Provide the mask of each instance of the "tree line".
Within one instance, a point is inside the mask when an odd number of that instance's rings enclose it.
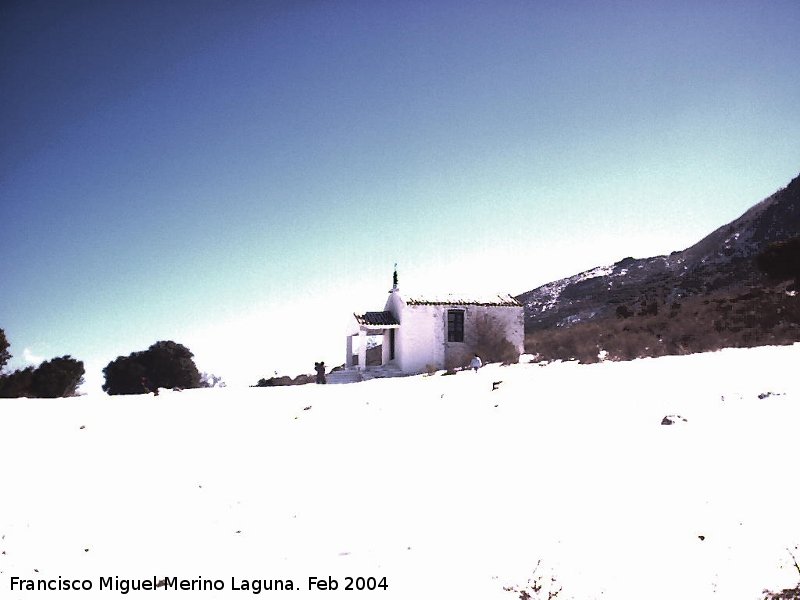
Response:
[[[174,389],[186,389],[224,385],[219,377],[199,372],[193,360],[193,353],[183,345],[172,341],[158,341],[145,350],[133,352],[127,356],[118,356],[103,369],[104,381],[102,388],[108,395],[155,393],[161,388]],[[4,330],[0,328],[0,396],[5,398],[22,397],[55,398],[77,396],[79,386],[84,383],[84,363],[68,355],[47,360],[38,365],[6,372],[5,368],[12,355],[9,351],[10,346]]]

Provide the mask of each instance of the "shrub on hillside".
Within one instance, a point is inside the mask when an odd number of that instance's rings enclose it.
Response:
[[[758,268],[775,281],[784,281],[793,279],[796,285],[800,279],[800,236],[784,241],[772,243],[756,257],[756,264]]]
[[[634,312],[624,304],[617,306],[615,313],[618,318],[628,318],[634,316]]]
[[[543,361],[564,360],[576,360],[585,364],[598,362],[602,343],[602,328],[591,323],[587,323],[570,327],[559,327],[526,336],[526,350],[537,355],[539,360]]]
[[[455,372],[467,366],[471,360],[475,353],[479,353],[480,349],[474,347],[470,350],[467,346],[460,345],[448,349],[445,358],[444,370]],[[493,362],[484,355],[482,358],[484,362]]]
[[[158,341],[146,350],[132,353],[126,357],[121,356],[108,364],[103,370],[105,381],[102,387],[109,395],[130,394],[139,394],[159,388],[178,388],[185,389],[201,387],[201,376],[193,360],[193,354],[188,348],[172,341]],[[143,384],[143,379],[147,382],[148,390]]]
[[[480,356],[484,362],[492,362],[513,363],[518,362],[520,353],[514,344],[508,340],[504,334],[502,325],[495,318],[485,315],[478,319],[475,326],[476,332],[476,340],[474,348],[474,352]]]
[[[609,360],[631,360],[637,358],[718,350],[727,347],[749,347],[768,344],[788,344],[800,340],[800,302],[781,285],[773,287],[751,287],[683,299],[680,304],[672,302],[668,310],[649,310],[622,319],[619,314],[603,319],[577,323],[568,327],[558,327],[531,332],[526,335],[526,352],[538,355],[540,360],[578,360],[582,362],[594,362],[598,352],[605,351]]]

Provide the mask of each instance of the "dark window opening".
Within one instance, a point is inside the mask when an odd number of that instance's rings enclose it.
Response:
[[[464,311],[460,310],[450,310],[447,315],[448,319],[448,342],[464,342]]]

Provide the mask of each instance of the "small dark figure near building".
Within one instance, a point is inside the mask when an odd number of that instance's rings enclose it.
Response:
[[[324,361],[319,362],[315,362],[316,380],[316,384],[326,384],[325,367]]]
[[[482,362],[478,354],[475,354],[473,358],[471,359],[469,367],[470,366],[477,374],[477,372],[482,366]]]

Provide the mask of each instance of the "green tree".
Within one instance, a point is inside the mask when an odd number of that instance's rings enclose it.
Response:
[[[83,363],[68,356],[47,360],[37,367],[30,366],[5,375],[0,376],[0,397],[12,398],[25,397],[54,398],[74,396],[77,392],[77,388],[83,383],[84,367]]]
[[[7,340],[4,330],[0,328],[0,373],[2,371],[8,361],[11,357],[11,354],[7,351],[10,346]]]
[[[83,383],[83,376],[85,372],[83,362],[66,355],[62,357],[43,362],[33,372],[31,384],[31,390],[35,397],[44,398],[69,397],[75,395],[79,386]]]
[[[110,395],[131,394],[141,394],[147,391],[143,385],[142,380],[147,378],[147,370],[140,360],[142,352],[135,352],[126,357],[120,356],[108,364],[103,370],[105,380],[102,389]]]
[[[152,345],[143,354],[144,364],[148,371],[147,375],[150,382],[154,387],[171,388],[177,387],[185,389],[201,387],[201,376],[193,360],[193,353],[183,345],[172,341],[159,341]]]
[[[11,398],[28,397],[32,396],[32,383],[34,367],[30,366],[24,369],[17,370],[9,374],[0,376],[0,397],[7,398]]]
[[[83,376],[85,372],[83,362],[75,359],[68,355],[46,361],[35,368],[31,366],[6,374],[2,374],[2,370],[11,356],[8,352],[9,345],[4,331],[0,328],[0,397],[45,397],[49,398],[73,396],[77,393],[77,389],[83,382]]]
[[[152,345],[147,350],[134,352],[126,357],[121,356],[108,364],[103,370],[105,381],[102,387],[109,395],[128,394],[140,394],[160,388],[173,388],[177,387],[185,389],[201,387],[201,376],[193,360],[193,353],[181,344],[171,341],[159,341]]]

